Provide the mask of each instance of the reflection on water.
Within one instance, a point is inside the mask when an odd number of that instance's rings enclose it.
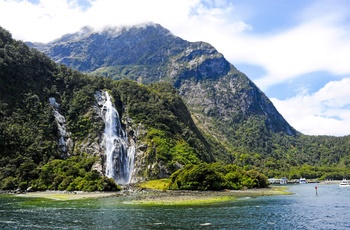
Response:
[[[261,197],[255,198],[245,198],[235,201],[212,205],[198,206],[144,206],[125,204],[121,198],[109,198],[69,201],[51,201],[40,199],[6,196],[0,197],[0,229],[124,229],[350,229],[350,222],[348,216],[350,212],[350,188],[340,188],[336,185],[318,185],[318,196],[315,192],[314,184],[288,186],[294,195]]]

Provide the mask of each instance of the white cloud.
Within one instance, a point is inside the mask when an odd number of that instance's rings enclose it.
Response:
[[[350,67],[345,60],[350,60],[350,28],[347,28],[342,25],[334,25],[323,20],[314,20],[309,22],[304,23],[280,33],[265,36],[259,35],[244,34],[232,35],[228,34],[226,39],[222,44],[218,43],[218,49],[225,52],[228,59],[233,63],[246,63],[259,66],[266,70],[266,75],[254,82],[262,89],[265,90],[271,86],[308,73],[319,71],[324,71],[339,75],[342,74],[350,73]]]
[[[253,29],[254,25],[249,25],[233,16],[228,15],[235,15],[237,10],[231,5],[225,8],[220,8],[200,15],[204,18],[197,17],[175,34],[192,41],[204,40],[210,43],[221,52],[222,52],[229,61],[234,64],[243,63],[258,66],[266,71],[266,75],[254,81],[263,90],[267,90],[270,86],[284,82],[312,72],[328,72],[335,75],[342,75],[350,73],[350,65],[344,60],[350,60],[350,28],[349,23],[345,22],[346,17],[349,16],[342,6],[328,1],[320,1],[310,6],[300,13],[299,20],[295,26],[290,28],[286,28],[282,31],[260,34],[255,34]]]
[[[350,60],[350,27],[346,20],[349,15],[346,5],[348,1],[316,1],[295,16],[297,20],[293,27],[262,34],[255,34],[254,25],[250,25],[241,19],[244,17],[251,18],[254,11],[249,11],[247,16],[242,13],[243,9],[230,0],[127,0],[88,0],[90,7],[82,7],[77,4],[77,0],[40,0],[38,4],[33,4],[26,0],[0,0],[0,18],[1,26],[10,31],[17,40],[48,42],[65,34],[78,31],[82,26],[89,25],[95,27],[102,27],[108,25],[129,25],[147,22],[159,23],[168,29],[174,34],[190,41],[205,41],[211,44],[233,64],[244,63],[257,66],[265,70],[266,75],[254,81],[264,92],[272,85],[287,81],[312,72],[327,72],[333,75],[345,76],[350,74],[350,66],[346,60]],[[273,99],[279,111],[295,128],[308,134],[332,134],[337,135],[350,134],[344,127],[350,119],[347,115],[348,110],[340,107],[342,103],[347,105],[346,98],[340,95],[342,85],[334,83],[327,85],[318,92],[312,95],[302,94],[284,101]],[[342,120],[333,119],[340,116]],[[329,106],[330,100],[332,105],[338,106]]]
[[[345,74],[350,72],[350,67],[345,60],[350,60],[350,29],[342,20],[346,15],[346,10],[335,4],[330,5],[320,1],[307,8],[299,14],[300,23],[292,28],[286,28],[284,31],[272,34],[258,35],[254,33],[253,26],[246,23],[240,19],[240,9],[236,9],[231,0],[150,0],[146,1],[140,0],[90,0],[90,7],[86,9],[81,8],[73,0],[40,0],[40,4],[33,4],[25,0],[0,0],[0,19],[2,26],[12,32],[17,39],[46,42],[55,39],[64,34],[74,32],[86,25],[97,27],[109,25],[126,25],[137,24],[150,21],[161,24],[172,31],[176,35],[191,41],[205,41],[210,43],[225,55],[227,59],[233,63],[246,63],[259,66],[266,70],[266,75],[254,82],[264,91],[270,86],[304,74],[316,71],[326,71],[336,74]],[[244,33],[251,30],[253,33]]]
[[[196,0],[184,0],[174,1],[152,0],[147,1],[135,0],[130,0],[126,1],[120,0],[96,0],[91,3],[91,8],[86,11],[87,19],[87,23],[90,25],[102,26],[107,25],[128,25],[137,24],[150,21],[163,24],[165,27],[180,23],[184,23],[188,18],[191,8],[199,2]]]
[[[60,36],[65,32],[72,32],[80,28],[79,20],[75,20],[81,17],[83,13],[81,9],[64,0],[42,0],[37,4],[33,4],[26,0],[20,1],[12,1],[0,0],[0,21],[2,22],[1,26],[10,31],[16,39],[46,42]]]
[[[84,26],[89,25],[95,27],[100,27],[112,25],[130,25],[148,22],[160,23],[168,29],[177,31],[182,29],[182,25],[193,24],[193,18],[201,18],[208,22],[208,20],[215,21],[215,8],[207,10],[201,5],[199,0],[173,0],[169,1],[159,0],[150,0],[146,1],[140,0],[91,0],[88,8],[77,6],[76,1],[62,0],[42,0],[37,4],[33,4],[25,0],[0,0],[0,16],[1,26],[12,32],[15,38],[24,40],[46,42],[53,40],[64,34],[74,32]],[[199,9],[196,15],[191,15],[193,9]],[[207,21],[203,16],[204,13],[210,13],[207,17]]]
[[[337,136],[348,135],[350,134],[350,90],[349,92],[350,84],[350,78],[345,78],[341,80],[329,82],[321,89],[317,92],[310,95],[300,95],[284,100],[279,100],[273,97],[271,100],[276,107],[290,124],[299,131],[305,134],[316,135],[333,135]]]
[[[0,16],[1,26],[11,31],[15,38],[25,40],[47,42],[57,38],[64,34],[74,32],[87,25],[95,27],[100,27],[114,25],[130,25],[148,22],[158,23],[171,30],[174,34],[190,40],[198,40],[205,41],[209,38],[209,42],[220,43],[220,33],[224,30],[239,32],[250,29],[250,26],[239,20],[230,20],[235,13],[235,9],[230,0],[201,1],[199,0],[150,0],[146,1],[142,0],[90,0],[90,8],[83,7],[76,5],[77,1],[67,0],[40,0],[38,4],[33,4],[26,0],[0,0]]]

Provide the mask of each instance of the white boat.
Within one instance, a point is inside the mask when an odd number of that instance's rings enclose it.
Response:
[[[339,183],[340,188],[341,187],[350,187],[350,180],[344,179]]]
[[[305,178],[300,178],[299,183],[302,184],[306,184],[307,182]]]

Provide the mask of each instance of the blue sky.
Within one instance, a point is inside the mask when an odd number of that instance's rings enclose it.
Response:
[[[84,26],[89,25],[97,29],[107,26],[133,25],[148,22],[158,23],[170,30],[173,34],[189,41],[205,41],[210,43],[241,71],[245,73],[271,100],[279,111],[293,127],[305,134],[316,135],[350,135],[350,1],[346,0],[229,0],[103,0],[0,0],[0,25],[11,32],[17,40],[48,42],[65,34],[75,32]]]

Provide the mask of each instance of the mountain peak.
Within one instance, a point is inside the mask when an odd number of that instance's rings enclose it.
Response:
[[[47,54],[55,61],[72,67],[83,72],[90,72],[95,71],[102,67],[121,65],[160,65],[168,60],[170,56],[182,52],[187,42],[175,36],[168,30],[158,24],[152,23],[145,23],[132,26],[123,26],[113,27],[111,26],[97,29],[90,27],[84,27],[76,33],[65,35],[47,44],[26,43],[29,45]]]
[[[59,38],[49,43],[57,44],[58,43],[73,42],[77,42],[87,38],[93,35],[97,35],[106,36],[109,38],[114,38],[118,37],[122,34],[129,33],[134,33],[141,32],[146,30],[150,30],[164,36],[174,36],[170,31],[158,24],[151,22],[143,23],[135,25],[115,26],[106,26],[98,28],[97,27],[87,26],[82,27],[80,30],[74,33],[66,34]]]
[[[169,82],[175,86],[197,120],[203,119],[204,129],[211,130],[216,129],[218,134],[232,142],[240,142],[241,136],[237,135],[237,128],[254,126],[260,130],[258,135],[270,135],[265,132],[276,133],[280,132],[290,135],[298,134],[278,112],[270,101],[247,76],[240,72],[231,64],[210,44],[203,42],[190,42],[173,35],[170,31],[158,24],[147,23],[133,26],[111,27],[106,27],[99,30],[93,30],[88,27],[75,34],[65,36],[49,45],[49,49],[45,52],[56,61],[81,71],[116,79],[128,78],[144,84],[149,84],[161,81]]]
[[[92,27],[88,26],[83,26],[79,31],[74,33],[66,34],[59,38],[52,41],[53,42],[49,42],[50,44],[54,44],[58,42],[63,43],[61,42],[66,42],[77,41],[86,37],[90,35],[94,30]]]

